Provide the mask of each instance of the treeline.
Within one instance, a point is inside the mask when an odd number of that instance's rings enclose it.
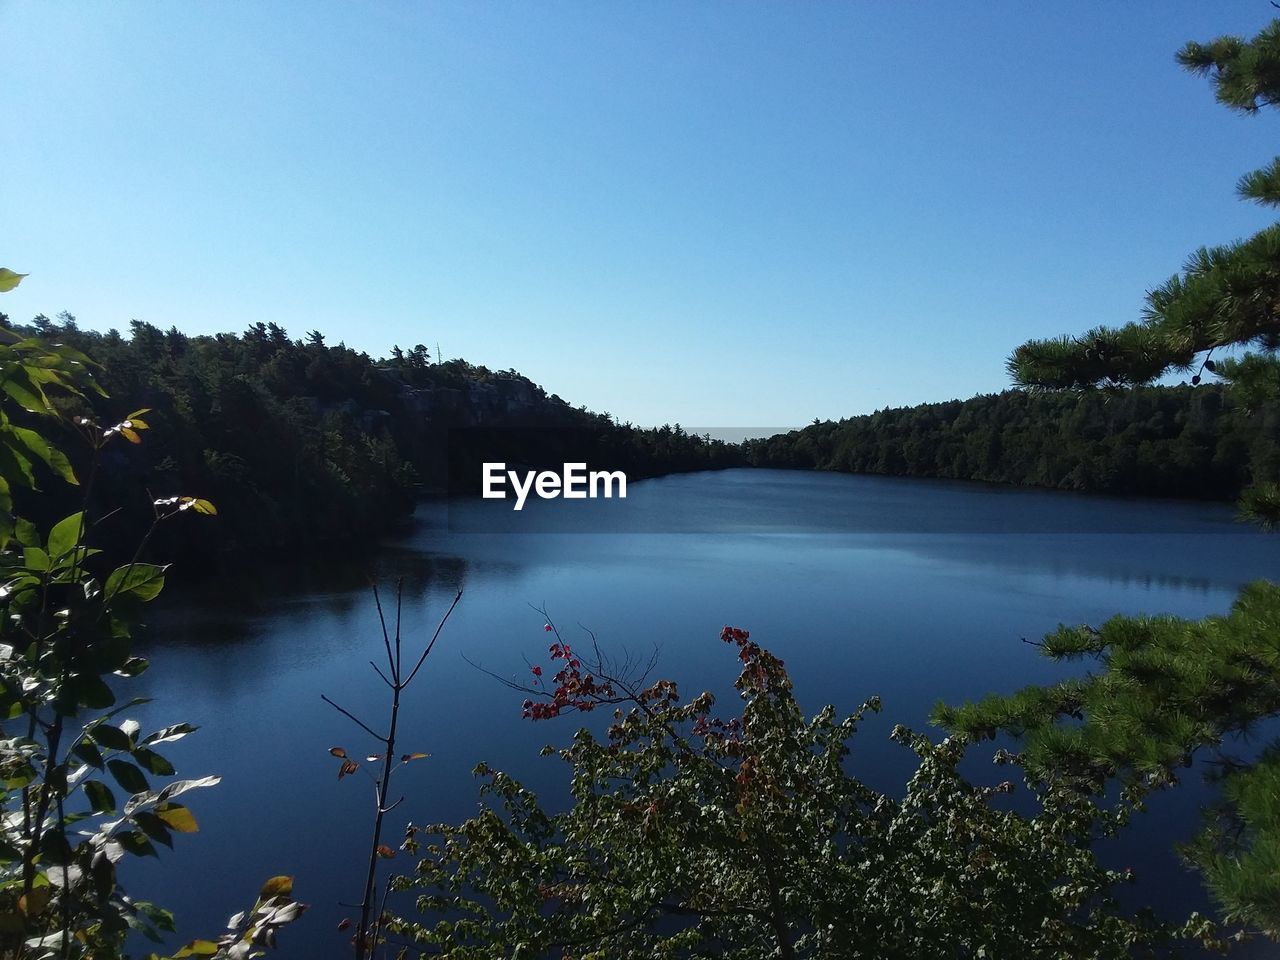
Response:
[[[54,320],[43,316],[17,331],[80,349],[100,365],[97,376],[109,397],[89,397],[95,418],[106,427],[145,407],[150,442],[127,452],[116,449],[106,455],[95,480],[104,501],[130,505],[105,521],[108,535],[125,542],[150,519],[150,505],[137,497],[140,489],[160,498],[179,492],[209,498],[219,507],[220,523],[185,527],[169,541],[151,544],[158,555],[183,560],[186,568],[231,556],[307,547],[348,547],[372,540],[407,520],[419,495],[447,485],[447,435],[460,427],[507,428],[540,427],[545,438],[593,436],[637,477],[739,464],[738,448],[686,433],[677,426],[643,430],[570,405],[513,371],[494,371],[459,360],[436,362],[422,345],[407,351],[395,346],[385,359],[328,342],[318,331],[294,340],[278,324],[257,323],[240,335],[191,336],[134,320],[128,335],[81,330],[74,317],[64,313]]]
[[[733,446],[694,435],[674,426],[643,430],[569,404],[514,371],[494,371],[459,360],[439,362],[421,345],[380,358],[327,342],[318,331],[296,340],[275,324],[256,324],[240,335],[191,336],[134,321],[128,335],[83,331],[69,314],[53,320],[43,317],[18,331],[77,348],[94,359],[108,398],[90,397],[94,417],[106,427],[145,407],[153,441],[127,453],[117,448],[106,453],[95,480],[102,498],[127,506],[104,521],[104,535],[126,543],[150,518],[150,506],[137,490],[159,498],[181,493],[207,497],[219,506],[221,522],[161,531],[151,549],[182,561],[187,569],[239,556],[307,547],[347,548],[372,541],[406,521],[423,493],[460,488],[458,476],[479,478],[478,463],[489,458],[534,467],[579,459],[638,477],[743,465],[971,480],[1115,494],[1230,500],[1255,481],[1280,479],[1280,409],[1267,403],[1252,411],[1220,385],[1139,388],[1123,392],[1049,393],[1013,390],[966,400],[889,409]],[[474,428],[461,442],[458,428]]]
[[[1280,411],[1273,406],[1251,412],[1220,385],[1199,386],[1145,387],[1122,392],[1046,393],[1012,390],[970,399],[882,410],[872,414],[814,424],[803,429],[743,444],[747,461],[756,466],[831,470],[845,472],[971,480],[1113,494],[1232,500],[1251,482],[1280,477]]]

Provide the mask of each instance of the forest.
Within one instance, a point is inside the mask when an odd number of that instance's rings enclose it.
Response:
[[[501,436],[510,446],[528,431],[543,459],[557,462],[582,456],[584,448],[634,477],[736,465],[741,459],[736,447],[687,433],[678,425],[644,430],[567,403],[514,371],[494,371],[459,360],[434,362],[422,344],[378,359],[327,340],[317,331],[297,341],[275,324],[256,323],[241,335],[191,336],[135,320],[127,336],[81,329],[75,317],[65,312],[54,320],[42,315],[15,332],[66,345],[94,358],[105,395],[90,396],[95,418],[113,423],[144,407],[153,440],[128,457],[112,451],[101,479],[106,493],[129,505],[128,492],[146,488],[158,496],[176,489],[197,490],[220,505],[220,523],[175,535],[159,530],[153,549],[192,570],[255,552],[284,552],[306,547],[348,549],[405,526],[419,497],[448,490],[459,465],[476,459],[475,445]],[[123,539],[147,517],[126,506],[107,520],[103,535]],[[508,458],[534,455],[527,441]],[[41,499],[34,498],[29,512],[41,518]]]
[[[128,456],[114,452],[100,482],[124,504],[129,490],[197,490],[220,505],[221,523],[176,534],[159,530],[154,548],[194,572],[255,551],[284,552],[301,547],[347,549],[403,528],[423,495],[477,493],[480,462],[494,459],[548,468],[573,459],[624,471],[634,479],[686,471],[745,466],[940,478],[1124,495],[1233,500],[1254,482],[1280,477],[1280,410],[1214,383],[1066,393],[1022,389],[817,423],[790,433],[732,444],[688,433],[678,425],[644,429],[571,404],[511,370],[497,372],[460,360],[434,361],[423,344],[376,359],[313,332],[299,341],[275,324],[256,324],[240,335],[192,336],[134,321],[127,336],[85,330],[66,312],[54,320],[42,316],[16,330],[75,348],[94,358],[106,396],[91,398],[96,418],[106,421],[146,407],[154,441]],[[106,520],[105,536],[123,536],[143,519],[132,507]]]
[[[1269,405],[1253,407],[1219,383],[1135,387],[1131,390],[1060,393],[1015,389],[965,400],[881,410],[871,414],[815,424],[790,433],[744,443],[744,458],[753,466],[830,470],[846,472],[979,481],[1108,494],[1217,500],[1235,500],[1250,484],[1280,477],[1280,411]]]

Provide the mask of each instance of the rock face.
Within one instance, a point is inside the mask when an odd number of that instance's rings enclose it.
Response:
[[[348,401],[328,408],[349,414],[371,432],[398,414],[419,418],[429,427],[478,426],[498,426],[545,418],[555,422],[572,408],[558,396],[548,396],[544,390],[524,377],[510,373],[491,374],[483,369],[475,375],[450,376],[446,382],[416,386],[408,380],[409,371],[397,367],[382,366],[377,371],[397,386],[396,397],[400,409],[396,411],[377,410],[359,411]]]

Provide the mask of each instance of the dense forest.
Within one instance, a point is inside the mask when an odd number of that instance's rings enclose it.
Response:
[[[882,410],[872,414],[814,424],[793,432],[745,443],[746,456],[751,465],[970,480],[1116,494],[1230,500],[1251,483],[1280,476],[1280,412],[1273,405],[1253,410],[1219,383],[1196,386],[1140,387],[1121,392],[1050,393],[1015,389],[971,399]]]
[[[97,482],[121,510],[106,520],[104,535],[127,541],[151,516],[139,489],[161,498],[180,488],[208,498],[220,509],[220,523],[159,532],[153,548],[193,569],[228,558],[305,546],[350,548],[406,523],[419,496],[437,491],[475,492],[479,461],[498,459],[537,468],[575,459],[626,472],[631,478],[744,465],[983,481],[1128,495],[1232,499],[1253,482],[1280,477],[1280,415],[1273,404],[1256,404],[1218,384],[1061,393],[1016,389],[966,400],[882,410],[735,446],[688,433],[677,425],[643,429],[572,405],[513,371],[494,371],[459,360],[438,361],[421,345],[378,358],[326,340],[318,331],[294,340],[278,324],[257,323],[240,335],[192,336],[134,321],[128,336],[84,330],[65,312],[55,320],[42,316],[17,331],[66,344],[92,357],[109,398],[92,398],[97,420],[107,426],[142,408],[155,440],[126,456],[119,448],[106,454]]]
[[[494,371],[459,360],[436,361],[422,345],[380,358],[327,342],[319,331],[297,341],[274,323],[256,323],[241,335],[190,336],[134,320],[128,336],[82,330],[74,317],[65,313],[54,319],[43,316],[16,331],[71,346],[92,358],[108,397],[91,397],[98,422],[108,426],[143,408],[154,441],[133,452],[107,452],[96,482],[121,510],[106,521],[106,534],[125,542],[150,519],[150,506],[136,492],[146,489],[157,499],[178,490],[195,492],[218,504],[220,523],[158,533],[152,548],[191,567],[223,557],[309,546],[349,547],[395,528],[411,515],[417,497],[448,485],[450,443],[456,456],[463,428],[484,433],[484,443],[504,429],[510,439],[534,427],[545,458],[574,459],[586,448],[635,477],[738,464],[738,448],[687,433],[677,425],[643,430],[569,404],[514,371]],[[38,501],[29,510],[40,516]]]

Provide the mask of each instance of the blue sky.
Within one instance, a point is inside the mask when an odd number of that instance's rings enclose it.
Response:
[[[929,3],[48,3],[0,1],[0,264],[32,275],[0,304],[16,321],[69,309],[85,327],[126,329],[132,317],[198,334],[275,321],[299,337],[312,328],[374,354],[419,342],[497,369],[514,367],[565,398],[636,422],[769,428],[1004,388],[1003,358],[1022,340],[1136,318],[1146,289],[1168,277],[1196,246],[1239,238],[1269,223],[1267,212],[1234,199],[1235,179],[1275,155],[1275,116],[1240,117],[1215,104],[1207,83],[1176,68],[1172,55],[1185,40],[1257,31],[1274,11],[1265,2]]]

